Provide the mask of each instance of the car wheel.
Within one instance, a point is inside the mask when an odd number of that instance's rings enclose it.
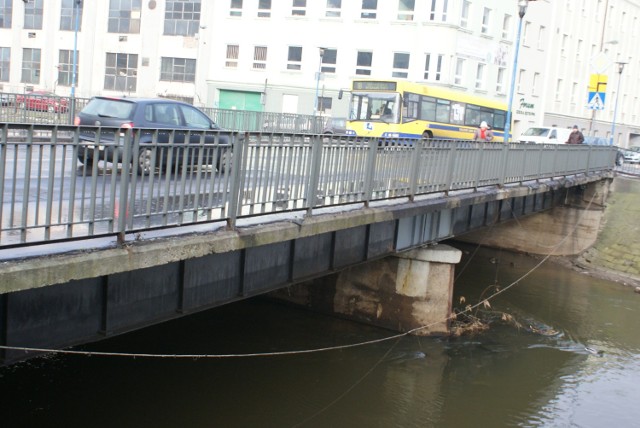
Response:
[[[94,161],[92,157],[86,156],[85,156],[78,154],[78,160],[79,162],[87,167],[91,168],[93,165]]]
[[[146,147],[142,147],[139,151],[137,159],[137,164],[138,168],[137,173],[142,176],[149,175],[152,171],[152,160],[153,152],[151,148]]]

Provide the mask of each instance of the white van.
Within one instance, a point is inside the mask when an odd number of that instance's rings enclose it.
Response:
[[[568,139],[572,129],[567,128],[547,127],[541,126],[543,127],[531,127],[521,134],[518,142],[524,143],[547,144],[564,144]]]

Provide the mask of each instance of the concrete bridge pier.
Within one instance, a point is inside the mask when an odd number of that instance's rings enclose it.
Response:
[[[449,333],[449,319],[452,309],[452,300],[455,265],[461,260],[461,251],[446,245],[436,245],[408,251],[346,269],[336,274],[302,284],[298,284],[273,292],[271,296],[289,302],[304,306],[310,309],[401,332],[410,332],[416,335],[445,335]]]

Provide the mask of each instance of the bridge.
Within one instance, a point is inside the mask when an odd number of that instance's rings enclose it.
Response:
[[[383,326],[411,330],[428,320],[441,319],[422,334],[446,333],[452,286],[450,274],[458,256],[448,247],[429,245],[522,216],[553,210],[575,219],[585,200],[602,202],[615,165],[616,147],[482,143],[466,141],[362,139],[312,134],[230,132],[230,144],[205,143],[204,135],[215,131],[148,130],[154,133],[187,134],[192,144],[151,144],[141,148],[134,131],[96,129],[116,132],[116,141],[82,142],[81,129],[75,126],[3,124],[0,145],[0,180],[3,190],[0,203],[0,355],[4,364],[35,355],[21,348],[55,349],[86,343],[245,298],[279,290],[329,274],[350,271],[352,285],[345,286],[326,309]],[[356,269],[371,261],[382,274],[405,272],[407,278],[439,276],[440,286],[429,285],[429,294],[437,289],[438,296],[424,294],[423,285],[409,284],[403,294],[377,289],[367,296],[353,286]],[[149,174],[140,170],[136,162],[87,162],[83,155],[92,150],[95,159],[109,144],[124,148],[124,159],[132,159],[142,149],[151,152]],[[307,305],[328,303],[316,292],[303,291],[287,298]],[[210,159],[223,159],[219,168],[208,164]],[[414,313],[416,299],[420,300],[422,312]],[[374,268],[370,263],[364,268],[369,276]],[[558,224],[558,235],[566,228]]]

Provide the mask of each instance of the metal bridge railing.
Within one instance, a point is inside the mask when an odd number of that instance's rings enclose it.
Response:
[[[90,99],[76,97],[73,101],[66,97],[43,95],[35,95],[31,93],[8,93],[0,92],[0,122],[16,123],[69,125],[73,124],[75,115],[84,108]],[[224,129],[232,131],[252,132],[323,133],[326,117],[309,115],[224,109],[199,107],[215,122]]]
[[[305,209],[310,216],[316,208],[402,197],[412,199],[421,194],[465,189],[612,170],[616,153],[615,147],[582,145],[531,145],[432,140],[385,140],[288,133],[230,133],[228,137],[211,142],[204,137],[219,133],[213,131],[189,132],[187,138],[192,144],[177,144],[180,131],[152,129],[154,143],[140,146],[137,131],[115,132],[116,140],[87,142],[80,139],[82,129],[68,125],[36,125],[2,124],[0,138],[0,247],[111,235],[142,232],[153,229],[222,221],[233,227],[238,218]],[[116,147],[123,149],[123,155],[92,162],[88,160],[88,152],[94,159]],[[145,174],[137,160],[142,151],[146,153]],[[169,143],[159,143],[160,133],[171,133]],[[98,134],[113,135],[108,129],[90,128]]]

